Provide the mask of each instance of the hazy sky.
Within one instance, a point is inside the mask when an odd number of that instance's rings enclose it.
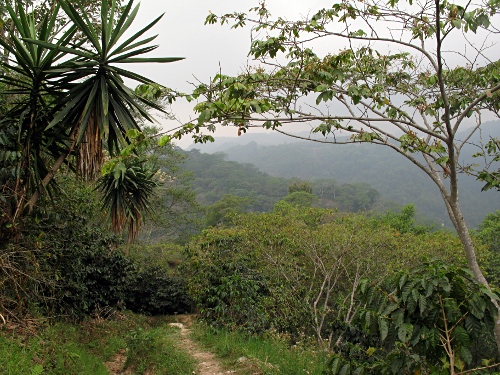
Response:
[[[161,46],[149,56],[168,57],[172,56],[185,57],[185,60],[167,64],[144,64],[130,68],[164,85],[187,93],[194,87],[188,83],[206,82],[218,72],[219,66],[224,74],[235,75],[248,64],[252,65],[252,61],[247,58],[250,42],[250,28],[231,29],[229,25],[204,25],[204,21],[210,11],[218,15],[235,11],[246,12],[251,8],[259,5],[259,0],[192,0],[174,1],[142,0],[138,16],[135,23],[138,28],[150,22],[161,13],[165,13],[163,18],[147,35],[160,34],[155,42]],[[312,13],[321,8],[331,6],[332,1],[320,0],[267,0],[266,5],[273,15],[295,20]],[[194,104],[181,101],[172,106],[173,112],[184,124],[194,117],[192,109]],[[344,47],[339,45],[332,46],[330,41],[326,40],[315,46],[315,51],[321,54]],[[177,127],[181,123],[171,120],[161,119],[161,125],[165,130]],[[225,128],[217,135],[236,136],[238,131],[234,128]],[[191,136],[177,143],[184,148],[191,143]],[[463,39],[451,40],[452,45],[456,43],[463,49]]]
[[[166,14],[148,35],[160,34],[155,42],[161,46],[150,55],[152,56],[173,56],[186,57],[182,61],[166,64],[150,64],[134,67],[135,70],[164,85],[188,93],[192,87],[189,82],[195,83],[197,79],[205,83],[218,72],[220,66],[224,74],[237,74],[249,61],[247,55],[250,44],[250,29],[232,29],[227,25],[204,25],[204,21],[210,11],[216,14],[230,13],[235,11],[246,12],[252,7],[260,5],[258,0],[194,0],[172,1],[142,0],[136,22],[138,26],[144,25],[162,13]],[[295,19],[321,7],[328,5],[326,1],[312,0],[307,1],[295,0],[268,0],[266,4],[273,14]],[[191,109],[193,105],[182,102],[174,105],[173,109],[181,120],[187,122],[192,115]],[[164,129],[179,126],[175,121],[161,120]],[[226,129],[220,134],[236,136],[236,129]],[[192,142],[188,136],[187,139],[177,143],[184,147]]]
[[[236,11],[247,11],[252,7],[260,5],[258,0],[193,0],[173,1],[141,0],[140,5],[140,11],[136,21],[137,26],[143,25],[161,13],[165,13],[164,17],[154,28],[152,32],[159,35],[156,41],[160,46],[153,54],[164,56],[181,56],[187,59],[178,63],[144,67],[140,68],[167,86],[174,86],[180,89],[189,89],[188,81],[193,81],[193,76],[205,79],[217,72],[220,62],[222,69],[230,74],[236,74],[246,62],[250,41],[250,29],[232,29],[227,25],[204,25],[205,19],[210,12],[217,14],[229,13]],[[315,9],[328,5],[326,1],[311,0],[307,1],[295,0],[267,0],[267,5],[273,14],[297,19],[302,14],[307,14],[310,9]]]

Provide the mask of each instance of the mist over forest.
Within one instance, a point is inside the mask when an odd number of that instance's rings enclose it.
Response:
[[[414,203],[421,219],[427,219],[439,226],[451,227],[450,221],[438,189],[422,170],[416,167],[408,160],[387,147],[371,144],[361,144],[335,145],[297,139],[277,133],[254,133],[250,131],[238,137],[219,137],[212,143],[191,145],[189,150],[197,149],[207,154],[224,153],[226,161],[235,161],[242,164],[250,164],[272,177],[295,178],[310,181],[325,179],[331,179],[340,184],[367,183],[380,193],[381,204],[379,208],[383,210]],[[484,183],[477,181],[475,177],[462,173],[460,177],[461,197],[465,217],[472,227],[477,227],[487,213],[500,209],[500,200],[494,190],[481,191]],[[482,132],[477,134],[470,140],[470,144],[478,144],[482,137],[483,144],[490,137],[500,137],[500,121],[485,123]],[[460,162],[464,165],[482,162],[470,156],[475,152],[474,146],[465,146],[463,153],[467,158]],[[245,192],[239,195],[247,196],[249,192]],[[305,133],[300,136],[309,136]]]

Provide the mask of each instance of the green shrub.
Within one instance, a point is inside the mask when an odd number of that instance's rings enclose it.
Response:
[[[127,294],[125,300],[125,304],[128,309],[134,312],[150,315],[160,315],[191,312],[191,302],[187,294],[185,281],[177,277],[171,276],[168,270],[163,267],[150,265],[150,266],[136,271],[130,278],[127,289]]]
[[[79,319],[101,307],[108,306],[116,308],[123,308],[128,285],[128,278],[134,273],[136,268],[132,262],[119,251],[108,248],[105,235],[98,231],[90,231],[84,234],[81,229],[79,233],[75,231],[72,240],[66,240],[56,243],[46,236],[46,248],[38,254],[45,275],[50,278],[41,291],[40,298],[48,312]]]
[[[244,245],[241,241],[241,237],[232,235],[228,231],[224,231],[220,234],[217,234],[201,244],[201,251],[208,251],[209,253],[195,255],[191,252],[191,261],[189,265],[191,275],[190,282],[190,293],[199,309],[202,318],[220,328],[225,327],[243,330],[249,332],[261,332],[269,328],[269,324],[265,307],[262,300],[268,293],[265,279],[255,267],[256,261],[242,249]],[[203,255],[208,255],[210,260],[205,259]]]
[[[497,354],[493,338],[493,329],[496,309],[491,299],[499,299],[483,286],[476,283],[468,269],[447,265],[440,261],[435,261],[415,267],[409,271],[398,272],[385,280],[380,287],[366,279],[362,281],[356,298],[360,298],[362,304],[361,312],[353,322],[351,329],[360,334],[354,339],[345,335],[345,344],[337,348],[336,353],[329,362],[330,374],[334,375],[375,374],[405,374],[430,373],[438,375],[453,373],[458,373],[478,367],[483,367],[485,357],[489,363],[494,363]],[[364,336],[365,340],[360,340],[359,336]],[[474,348],[478,343],[481,349]]]
[[[131,244],[129,251],[129,256],[133,259],[134,263],[138,264],[142,267],[147,267],[151,265],[159,266],[164,269],[169,269],[173,275],[176,273],[176,268],[185,260],[184,247],[180,245],[171,242],[150,244],[144,244],[141,242],[136,244]]]
[[[62,180],[61,188],[72,192],[68,195],[60,194],[54,199],[53,206],[47,204],[44,209],[25,219],[22,233],[18,240],[0,249],[0,284],[4,287],[0,291],[0,307],[15,313],[26,311],[35,312],[45,315],[56,315],[71,320],[78,320],[103,308],[122,309],[127,307],[135,311],[153,315],[189,311],[190,303],[182,280],[172,274],[179,260],[180,250],[178,246],[160,246],[161,253],[157,248],[147,248],[144,254],[127,257],[117,248],[121,240],[110,232],[101,221],[100,206],[92,188],[82,183]]]
[[[360,307],[360,302],[353,296],[362,277],[370,278],[374,283],[380,282],[394,271],[405,269],[439,255],[451,263],[466,265],[461,249],[460,241],[450,233],[402,233],[381,222],[374,226],[372,219],[360,214],[341,214],[313,208],[297,208],[280,202],[274,212],[263,214],[244,214],[233,218],[234,225],[230,228],[213,228],[206,230],[189,245],[185,266],[189,279],[189,291],[202,317],[213,326],[258,333],[271,328],[290,334],[292,343],[303,334],[315,337],[319,345],[331,349],[345,333],[344,327],[349,326]]]

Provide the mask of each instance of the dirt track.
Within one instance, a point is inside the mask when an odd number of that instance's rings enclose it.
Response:
[[[236,373],[232,370],[224,370],[213,353],[201,349],[199,345],[190,338],[191,332],[190,327],[192,323],[192,316],[186,315],[177,317],[178,323],[170,323],[169,325],[180,329],[180,337],[179,346],[193,357],[198,364],[196,372],[192,375],[226,375]],[[126,350],[120,350],[115,356],[112,361],[106,362],[105,365],[111,375],[125,375],[129,372],[123,369],[127,358],[126,355]]]
[[[191,330],[185,326],[190,326],[190,322],[188,323],[170,323],[170,326],[178,327],[181,331],[181,340],[179,346],[192,356],[198,363],[196,375],[223,375],[235,373],[235,371],[227,371],[223,370],[219,362],[213,353],[205,351],[200,349],[199,345],[190,339]]]

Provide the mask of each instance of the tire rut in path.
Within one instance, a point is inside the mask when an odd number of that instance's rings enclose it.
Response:
[[[233,370],[224,370],[221,366],[219,361],[213,353],[202,350],[197,343],[190,339],[191,330],[182,323],[170,323],[169,325],[179,328],[181,336],[179,346],[194,358],[199,363],[195,375],[221,375],[234,374],[237,372]]]

